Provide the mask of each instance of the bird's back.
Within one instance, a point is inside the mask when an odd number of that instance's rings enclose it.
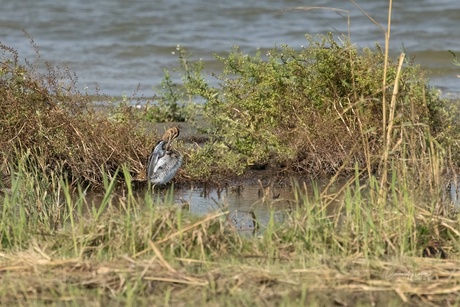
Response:
[[[149,176],[149,180],[154,184],[164,184],[170,181],[174,176],[178,170],[182,163],[182,156],[178,151],[170,150],[165,153],[162,157],[158,159],[157,163],[154,165],[152,174]]]

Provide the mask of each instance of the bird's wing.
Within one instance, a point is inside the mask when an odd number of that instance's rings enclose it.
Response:
[[[167,151],[164,156],[160,158],[154,168],[153,172],[153,176],[149,177],[152,179],[159,182],[160,184],[164,184],[172,179],[178,170],[182,163],[182,158],[181,154],[175,151]]]
[[[157,143],[157,144],[149,157],[147,169],[147,178],[151,178],[151,177],[155,171],[155,168],[158,163],[158,160],[165,155],[166,151],[162,148],[165,142],[162,140]]]
[[[153,173],[155,173],[155,174],[162,170],[167,169],[168,164],[170,161],[170,159],[165,156],[163,157],[165,158],[159,158],[157,162],[154,166]]]

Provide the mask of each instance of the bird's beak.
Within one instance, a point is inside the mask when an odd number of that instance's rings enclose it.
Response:
[[[170,128],[165,134],[163,137],[163,139],[165,142],[166,143],[165,148],[166,150],[170,150],[170,147],[172,142],[179,134],[179,132],[177,128]]]
[[[170,145],[172,141],[172,137],[170,136],[169,135],[168,140],[165,147],[167,151],[168,150],[170,149]]]

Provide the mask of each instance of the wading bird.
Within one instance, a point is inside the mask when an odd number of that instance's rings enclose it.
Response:
[[[160,141],[158,141],[149,157],[147,168],[147,177],[150,182],[155,185],[160,185],[169,182],[175,175],[182,163],[182,155],[178,151],[171,149],[171,144],[179,135],[179,128],[173,127],[166,131]]]

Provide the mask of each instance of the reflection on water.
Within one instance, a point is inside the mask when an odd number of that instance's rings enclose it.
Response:
[[[448,189],[450,193],[449,192],[450,200],[451,204],[452,204],[455,211],[459,211],[460,209],[460,191],[459,180],[460,178],[454,178],[456,177],[452,178],[449,184],[449,188]]]
[[[186,189],[181,188],[150,191],[144,189],[138,192],[138,198],[141,202],[144,197],[145,193],[154,193],[153,199],[162,203],[171,203],[171,190],[173,193],[172,198],[172,202],[177,205],[183,206],[189,209],[191,213],[198,215],[204,215],[216,212],[229,211],[228,215],[225,217],[228,222],[241,232],[246,233],[253,233],[257,230],[262,232],[272,217],[274,223],[280,223],[284,221],[286,210],[294,204],[294,194],[291,187],[287,186],[273,187],[274,186],[262,188],[259,184],[248,184],[243,186],[238,186],[234,188],[216,189],[209,189],[201,187],[193,187]]]
[[[249,184],[239,185],[222,189],[200,187],[182,188],[174,188],[172,185],[166,188],[150,190],[145,186],[136,190],[134,196],[141,206],[145,203],[146,193],[152,193],[152,198],[155,205],[170,204],[172,203],[187,209],[192,213],[201,216],[213,213],[227,211],[229,212],[225,218],[232,225],[242,233],[248,233],[263,232],[272,217],[274,223],[283,223],[287,210],[295,206],[296,202],[293,190],[291,186],[285,184],[277,186],[276,185],[264,186],[257,184]],[[104,197],[104,192],[88,192],[85,197],[88,207],[86,210],[98,209]],[[122,205],[120,199],[126,199],[126,191],[118,190],[113,194],[112,205],[117,207]]]
[[[294,196],[292,188],[286,185],[277,187],[262,187],[258,184],[246,184],[234,187],[222,189],[208,189],[201,187],[193,187],[189,189],[175,189],[173,197],[174,203],[187,204],[191,212],[195,214],[202,215],[217,211],[228,210],[229,214],[226,219],[232,222],[240,231],[253,231],[258,225],[263,230],[269,221],[272,213],[274,222],[279,223],[284,221],[284,215],[287,209],[291,207],[294,203]],[[254,218],[259,225],[254,224]],[[165,190],[158,193],[167,193]]]
[[[283,223],[291,209],[302,203],[302,199],[296,199],[296,187],[290,184],[271,185],[263,186],[259,183],[247,183],[221,189],[200,187],[178,188],[171,186],[161,189],[150,190],[146,187],[139,188],[135,194],[136,199],[142,206],[147,192],[152,194],[155,205],[172,204],[180,206],[199,216],[228,211],[229,212],[225,217],[226,221],[240,232],[244,234],[255,234],[263,232],[271,219],[276,223]],[[447,209],[453,208],[457,211],[460,210],[460,181],[452,180],[443,195],[442,202]],[[338,181],[328,188],[328,194],[333,200],[325,207],[329,214],[335,215],[337,211],[343,209],[343,193],[336,194],[346,183]],[[297,183],[297,189],[302,194],[299,198],[312,200],[317,199],[317,195],[323,191],[328,182],[305,182]],[[104,198],[104,194],[91,192],[86,195],[90,211],[92,206],[97,208]],[[113,205],[117,206],[118,198],[124,198],[124,192],[117,192],[113,200]]]
[[[245,183],[220,189],[201,187],[192,187],[187,189],[181,188],[157,190],[153,192],[158,197],[153,197],[163,203],[171,203],[171,196],[170,192],[173,191],[172,199],[173,203],[187,207],[193,214],[204,215],[216,212],[229,211],[225,219],[241,233],[262,233],[272,218],[274,223],[282,223],[285,221],[288,211],[304,201],[300,199],[296,198],[296,189],[304,195],[300,198],[312,200],[326,187],[328,181],[322,182],[292,181],[293,185],[285,182],[276,184],[272,182],[263,185],[260,181],[257,183]],[[335,208],[340,208],[336,205],[340,202],[341,196],[331,202],[327,210],[332,212]],[[339,189],[344,183],[339,181],[329,188],[329,192],[333,193]],[[153,193],[144,188],[139,194],[139,199],[143,199],[146,193]]]

